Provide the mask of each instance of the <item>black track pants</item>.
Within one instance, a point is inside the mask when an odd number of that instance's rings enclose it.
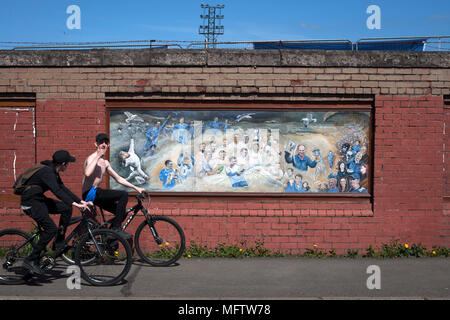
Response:
[[[115,216],[112,222],[111,228],[120,228],[122,223],[126,217],[126,208],[128,200],[128,193],[124,191],[97,188],[95,197],[94,204],[109,212],[113,213]],[[87,191],[83,195],[83,199],[86,199]]]
[[[39,240],[28,258],[30,260],[36,260],[40,258],[41,252],[45,249],[47,245],[57,233],[58,229],[52,218],[50,218],[49,214],[61,214],[59,225],[65,229],[70,221],[72,214],[72,208],[60,201],[44,197],[44,199],[30,199],[26,203],[22,203],[23,207],[32,207],[23,211],[34,220],[42,229]]]

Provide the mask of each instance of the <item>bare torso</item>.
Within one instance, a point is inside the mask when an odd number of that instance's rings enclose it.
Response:
[[[107,170],[109,166],[109,162],[103,158],[99,158],[101,159],[98,159],[93,173],[88,177],[85,175],[83,176],[82,187],[82,192],[84,193],[88,191],[89,191],[92,186],[98,187],[101,184],[103,176]],[[84,169],[88,165],[93,161],[95,161],[96,155],[96,153],[92,153],[86,160],[84,164]]]

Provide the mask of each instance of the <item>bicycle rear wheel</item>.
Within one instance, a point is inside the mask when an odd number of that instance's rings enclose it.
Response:
[[[106,229],[100,229],[92,231],[92,236],[88,233],[81,238],[75,250],[75,263],[80,269],[82,278],[94,286],[107,286],[114,285],[122,281],[129,271],[132,263],[132,251],[128,242],[116,232]]]
[[[27,233],[18,229],[5,229],[0,232],[0,284],[20,284],[25,282],[25,276],[29,275],[29,270],[22,265],[22,260],[32,252],[34,242],[26,243],[32,236]]]
[[[152,216],[151,218],[152,222],[150,224],[146,221],[140,224],[136,232],[135,243],[135,247],[137,252],[142,259],[153,266],[168,266],[174,263],[180,258],[184,251],[185,247],[185,236],[183,231],[179,224],[170,218],[165,216]]]

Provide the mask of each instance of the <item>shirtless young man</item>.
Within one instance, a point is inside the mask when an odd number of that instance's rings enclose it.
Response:
[[[126,207],[128,200],[128,194],[126,191],[103,189],[99,187],[99,186],[106,171],[119,183],[127,187],[132,188],[141,194],[145,189],[135,186],[117,174],[112,168],[109,162],[104,157],[109,145],[109,139],[107,135],[103,133],[96,135],[96,141],[95,145],[97,150],[88,157],[84,164],[84,175],[82,185],[82,195],[83,199],[88,199],[98,206],[114,214],[115,216],[110,227],[116,231],[120,231],[122,222],[126,219]]]

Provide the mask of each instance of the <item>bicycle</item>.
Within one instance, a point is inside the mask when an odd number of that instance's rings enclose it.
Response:
[[[185,236],[183,230],[177,222],[167,216],[150,214],[148,209],[152,198],[145,192],[136,196],[138,204],[126,210],[127,217],[132,212],[131,216],[127,219],[122,228],[124,232],[131,222],[141,210],[145,219],[137,228],[134,236],[134,247],[141,259],[153,266],[168,266],[176,262],[182,255],[185,249]],[[100,207],[100,210],[103,222],[101,223],[97,222],[97,228],[105,228],[112,222],[111,218],[108,222],[103,211]],[[68,263],[75,263],[68,252],[61,257]],[[94,217],[98,215],[95,206],[91,209]],[[142,203],[146,197],[148,200],[148,204],[146,209]],[[131,239],[131,246],[133,243]]]
[[[60,248],[51,253],[44,254],[40,260],[40,268],[44,271],[48,271],[54,267],[56,259],[70,249],[74,247],[74,264],[80,268],[81,277],[89,283],[95,286],[107,286],[114,285],[122,281],[128,273],[132,264],[132,251],[128,242],[116,232],[108,229],[94,228],[97,225],[82,212],[82,216],[72,218],[68,226],[78,224],[73,231],[66,238]],[[20,264],[29,254],[37,242],[42,229],[38,224],[38,231],[33,234],[29,234],[19,229],[9,228],[0,231],[0,283],[7,284],[21,284],[31,279],[35,274]],[[68,243],[73,240],[71,247]]]

